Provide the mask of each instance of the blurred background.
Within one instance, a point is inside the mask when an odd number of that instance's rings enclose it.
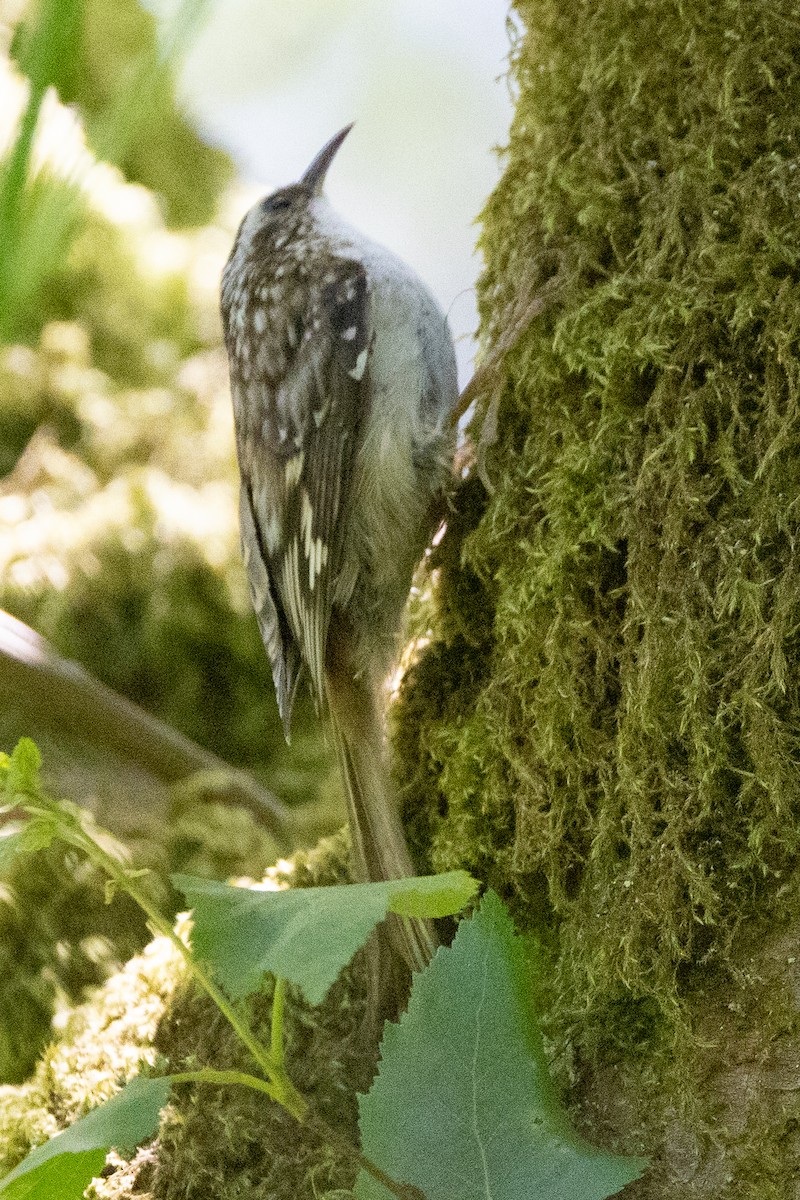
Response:
[[[174,0],[0,0],[0,610],[0,748],[31,735],[43,750],[47,785],[91,808],[164,883],[173,869],[217,876],[260,872],[273,859],[336,829],[343,819],[338,788],[310,702],[300,703],[291,750],[283,744],[267,661],[250,610],[238,546],[236,469],[227,375],[217,309],[219,277],[238,222],[257,195],[297,178],[322,144],[344,123],[357,122],[329,177],[328,194],[348,219],[396,250],[420,272],[450,315],[464,384],[473,352],[476,218],[498,175],[512,102],[502,75],[513,31],[498,0]],[[0,1082],[24,1079],[55,1019],[147,937],[139,918],[122,903],[107,909],[91,872],[60,848],[0,878]]]

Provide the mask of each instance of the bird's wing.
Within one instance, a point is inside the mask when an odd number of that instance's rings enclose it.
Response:
[[[276,695],[287,741],[289,740],[291,711],[302,666],[298,645],[293,639],[283,610],[272,590],[264,552],[248,483],[243,478],[240,493],[240,532],[243,558],[247,572],[250,594],[262,639],[271,664]]]
[[[306,665],[317,697],[324,697],[324,664],[334,589],[342,560],[342,542],[360,437],[369,404],[368,365],[370,342],[368,288],[364,268],[357,262],[339,259],[329,268],[319,301],[303,316],[303,329],[295,332],[296,347],[279,382],[264,383],[261,429],[238,433],[244,497],[242,527],[252,594],[265,644],[270,656],[282,720],[288,735],[292,703],[301,666]]]

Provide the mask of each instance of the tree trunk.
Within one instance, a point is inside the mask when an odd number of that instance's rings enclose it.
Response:
[[[512,61],[518,100],[504,175],[484,213],[481,306],[487,346],[532,314],[498,376],[499,435],[485,468],[496,489],[489,498],[474,475],[462,485],[438,556],[440,608],[432,618],[433,640],[408,676],[396,710],[398,766],[418,844],[428,844],[434,869],[466,866],[499,890],[542,947],[542,1004],[558,1070],[588,1136],[608,1146],[652,1155],[652,1170],[625,1194],[641,1199],[800,1197],[800,819],[800,574],[798,562],[800,471],[800,158],[800,17],[795,6],[716,0],[518,0],[523,26]]]

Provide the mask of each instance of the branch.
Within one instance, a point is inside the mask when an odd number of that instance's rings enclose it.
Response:
[[[16,618],[0,609],[0,694],[21,696],[27,708],[46,726],[84,739],[140,764],[168,784],[183,781],[202,772],[213,777],[222,801],[241,804],[253,811],[273,832],[285,836],[292,822],[288,809],[269,791],[258,784],[249,774],[230,765],[97,680],[79,664],[61,657],[45,639]]]

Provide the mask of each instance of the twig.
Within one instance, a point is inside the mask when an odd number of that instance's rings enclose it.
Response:
[[[532,283],[524,286],[511,314],[509,322],[462,392],[452,418],[453,424],[457,424],[473,403],[487,395],[489,399],[473,456],[465,455],[461,457],[459,464],[463,469],[475,462],[480,479],[489,494],[495,490],[486,472],[486,455],[496,441],[502,377],[501,370],[505,357],[516,345],[535,319],[552,306],[560,294],[564,279],[563,271],[553,276],[534,295]]]
[[[203,772],[219,787],[219,799],[248,806],[277,836],[286,838],[293,820],[285,806],[244,771],[238,770],[97,680],[78,663],[62,658],[50,644],[35,631],[6,612],[0,611],[0,692],[7,696],[18,695],[45,725],[89,740],[136,762],[169,784],[186,780]]]

